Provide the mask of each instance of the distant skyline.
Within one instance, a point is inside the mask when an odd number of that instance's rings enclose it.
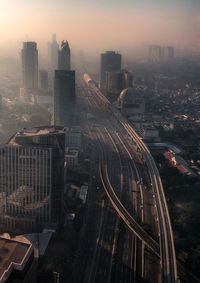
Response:
[[[0,5],[0,56],[12,56],[17,57],[23,41],[31,40],[37,42],[39,51],[43,54],[47,51],[47,41],[51,40],[52,33],[56,33],[59,42],[63,39],[69,40],[72,50],[85,50],[94,54],[98,54],[106,50],[129,50],[134,46],[138,46],[152,44],[173,45],[179,48],[196,47],[200,47],[200,1],[194,0],[123,0],[35,0],[15,0],[13,1],[1,0]]]

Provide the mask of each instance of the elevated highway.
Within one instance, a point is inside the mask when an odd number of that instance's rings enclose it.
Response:
[[[150,240],[150,238],[145,231],[141,231],[137,226],[136,223],[133,223],[132,218],[123,207],[114,194],[107,177],[106,169],[105,165],[101,165],[100,168],[101,175],[104,186],[107,190],[108,196],[110,193],[110,198],[113,202],[113,204],[118,212],[124,220],[129,228],[132,227],[139,238],[141,238],[149,248],[155,252],[160,254],[163,274],[163,282],[168,283],[174,283],[178,282],[177,269],[173,235],[169,214],[162,184],[157,167],[156,166],[153,158],[150,153],[148,149],[137,134],[133,129],[129,123],[121,114],[107,99],[96,86],[94,82],[88,77],[84,76],[87,83],[91,91],[96,98],[101,107],[107,111],[111,113],[112,117],[118,125],[118,127],[124,130],[129,138],[127,141],[134,149],[143,163],[148,169],[148,172],[151,180],[151,184],[156,203],[158,217],[160,240],[160,251],[158,244],[155,242]]]
[[[100,176],[103,186],[113,206],[119,215],[128,227],[138,238],[144,242],[146,246],[150,249],[158,256],[160,255],[160,251],[158,243],[146,233],[144,229],[139,225],[138,224],[121,203],[118,198],[114,191],[111,184],[110,183],[108,175],[107,168],[106,164],[102,163],[99,166]]]

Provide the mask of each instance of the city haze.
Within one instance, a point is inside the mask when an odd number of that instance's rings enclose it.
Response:
[[[134,282],[159,283],[200,283],[200,273],[200,75],[200,0],[0,0],[0,263],[0,282],[77,283],[130,283]]]
[[[61,0],[55,1],[49,0],[37,1],[28,1],[22,0],[8,1],[2,0],[0,11],[0,57],[7,56],[18,57],[22,41],[32,40],[38,43],[40,54],[46,55],[47,47],[47,43],[50,39],[52,33],[56,33],[59,42],[63,39],[67,39],[75,52],[79,50],[84,50],[93,55],[98,55],[101,51],[118,48],[120,52],[131,51],[133,47],[139,47],[154,43],[156,44],[171,45],[182,49],[190,47],[194,50],[198,50],[199,44],[200,10],[200,4],[195,1],[186,2],[186,1],[158,1],[154,0],[148,1],[132,1],[126,0],[110,1],[78,0],[74,1],[70,0],[65,1]]]

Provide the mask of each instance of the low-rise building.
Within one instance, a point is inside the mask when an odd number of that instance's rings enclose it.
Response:
[[[82,201],[84,205],[85,204],[87,200],[88,189],[88,185],[83,185],[82,187],[81,185],[80,195],[79,193],[79,197]]]
[[[72,168],[78,165],[78,151],[76,150],[72,150],[67,148],[65,151],[65,164],[67,168]]]
[[[26,237],[22,236],[16,236],[15,238],[11,238],[9,234],[4,234],[0,236],[0,282],[10,282],[14,283],[15,282],[19,283],[22,282],[26,283],[31,282],[36,283],[36,272],[37,262],[34,258],[34,249],[32,244]]]
[[[65,143],[66,147],[79,148],[81,147],[82,143],[82,132],[80,127],[79,126],[76,126],[72,127],[66,131],[66,136]]]
[[[53,96],[49,94],[40,94],[42,93],[39,94],[35,96],[35,103],[39,105],[53,105]]]
[[[145,113],[145,106],[144,93],[142,90],[131,88],[130,87],[125,89],[121,92],[121,93],[118,99],[118,106],[122,114],[128,118],[141,117],[143,117]]]
[[[145,142],[146,141],[158,141],[160,140],[159,135],[159,130],[153,127],[146,127],[148,128],[144,128],[142,131],[142,136]]]

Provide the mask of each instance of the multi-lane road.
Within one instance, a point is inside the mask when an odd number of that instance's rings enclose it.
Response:
[[[79,77],[78,86],[78,99],[84,114],[83,121],[85,134],[96,150],[96,156],[98,156],[92,164],[96,171],[96,177],[100,174],[103,190],[92,191],[90,202],[94,204],[93,211],[97,211],[91,224],[96,228],[93,239],[88,247],[90,251],[90,257],[83,257],[82,271],[77,282],[150,282],[157,283],[200,282],[188,272],[178,262],[179,279],[177,273],[177,268],[172,229],[166,201],[159,173],[154,161],[148,149],[125,118],[121,114],[106,98],[88,75],[84,76],[85,82]]]
[[[152,188],[153,195],[155,199],[156,204],[155,204],[157,215],[159,227],[160,250],[162,273],[163,271],[163,282],[177,282],[177,273],[175,252],[174,245],[172,229],[165,197],[162,185],[158,171],[154,161],[149,151],[145,145],[126,120],[103,95],[100,90],[96,87],[95,83],[86,75],[84,77],[89,87],[96,99],[101,105],[102,111],[104,108],[104,114],[107,111],[118,124],[118,128],[125,130],[128,135],[132,140],[134,144],[132,147],[139,153],[137,155],[141,161],[142,160],[144,164],[143,169],[148,170],[148,174],[150,178],[150,184]],[[150,237],[143,237],[142,240],[147,244],[146,239],[150,239]],[[121,210],[118,203],[116,204],[115,208],[117,207]],[[126,214],[127,224],[129,223],[128,216]],[[138,236],[137,231],[135,231],[137,236]],[[132,155],[130,159],[133,159]]]
[[[99,226],[99,234],[97,235],[96,244],[91,262],[90,271],[85,282],[144,282],[161,282],[161,275],[160,262],[158,257],[159,251],[159,246],[156,240],[158,237],[158,225],[155,207],[154,199],[147,197],[151,188],[143,185],[148,182],[140,179],[144,178],[144,174],[140,172],[141,168],[138,170],[133,161],[132,154],[125,144],[127,136],[113,125],[112,117],[110,111],[102,108],[101,102],[91,89],[82,85],[79,89],[79,97],[85,105],[86,111],[96,118],[91,121],[87,121],[87,130],[91,139],[96,146],[102,161],[104,151],[106,158],[106,173],[107,177],[105,181],[109,183],[112,191],[118,200],[118,204],[116,210],[119,205],[123,211],[118,210],[118,214],[113,210],[111,205],[105,204],[102,210],[102,219]],[[149,236],[141,226],[147,223],[149,227],[152,223],[151,236]],[[146,243],[144,239],[145,236],[140,237],[140,233],[146,234]],[[121,218],[127,224],[125,225],[121,222]],[[140,162],[136,155],[136,163]],[[114,207],[115,203],[110,200]],[[137,234],[137,229],[141,231]],[[141,225],[137,224],[136,219]]]

